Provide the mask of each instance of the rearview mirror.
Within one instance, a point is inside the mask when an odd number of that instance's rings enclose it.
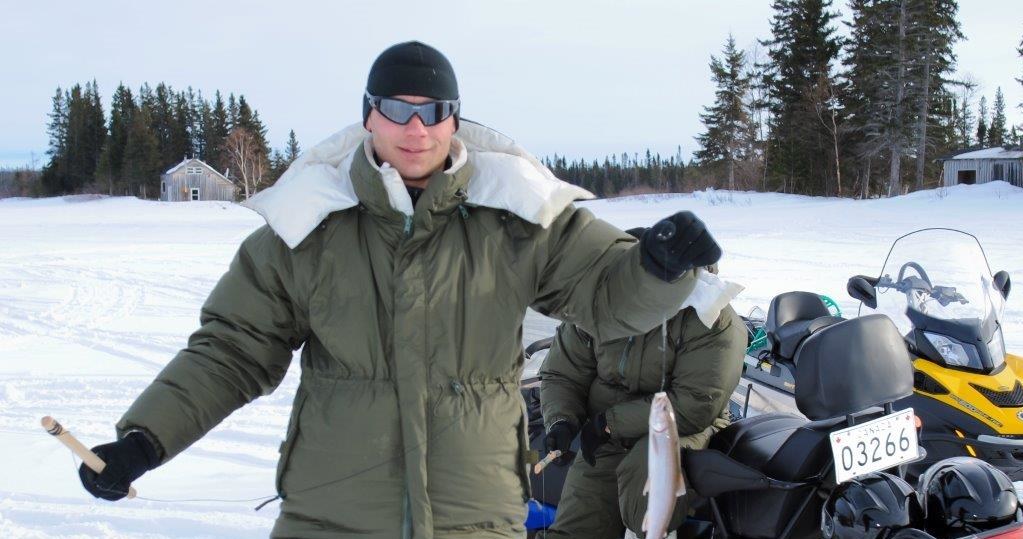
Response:
[[[1009,274],[1004,270],[997,272],[994,276],[994,287],[999,290],[1004,299],[1007,299],[1007,297],[1011,288],[1011,280]]]
[[[869,307],[873,309],[877,308],[876,292],[874,284],[878,281],[861,275],[851,277],[847,283],[847,291],[851,297],[860,301]]]

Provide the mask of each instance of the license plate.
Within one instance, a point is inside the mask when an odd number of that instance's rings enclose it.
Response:
[[[919,458],[918,441],[914,415],[912,409],[905,409],[868,422],[831,433],[830,438],[835,464],[836,482],[840,483],[859,476],[891,468]]]

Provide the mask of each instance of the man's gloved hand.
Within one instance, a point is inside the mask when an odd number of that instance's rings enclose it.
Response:
[[[92,450],[106,465],[102,473],[98,474],[83,463],[79,469],[79,475],[84,488],[95,497],[111,501],[115,501],[125,497],[132,482],[158,465],[158,457],[155,449],[141,432],[132,432],[120,440],[92,448]]]
[[[576,429],[572,425],[566,421],[557,421],[547,432],[545,438],[545,447],[548,452],[556,450],[561,451],[561,455],[554,462],[559,465],[564,465],[573,458],[574,454],[571,450],[572,443],[577,433]]]
[[[601,413],[593,416],[581,429],[580,442],[580,449],[584,459],[588,463],[594,467],[596,463],[595,451],[599,446],[609,441],[611,437],[607,430],[607,424],[605,415]]]
[[[723,253],[702,221],[689,211],[682,211],[660,221],[645,231],[640,239],[641,263],[650,274],[671,283],[692,268],[706,266],[717,263]]]

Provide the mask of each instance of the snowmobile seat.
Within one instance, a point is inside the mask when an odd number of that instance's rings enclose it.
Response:
[[[784,414],[763,414],[731,425],[714,436],[708,448],[720,451],[736,461],[759,471],[774,481],[806,484],[801,487],[789,490],[767,490],[727,492],[718,496],[715,501],[729,517],[728,531],[744,538],[776,538],[782,537],[791,520],[798,519],[789,537],[811,537],[810,532],[815,530],[813,519],[806,516],[819,514],[821,499],[814,494],[832,461],[829,433],[845,426],[845,418],[814,422],[795,416]]]
[[[813,533],[823,500],[817,493],[826,483],[833,482],[832,457],[829,434],[848,425],[847,417],[855,415],[857,422],[869,421],[884,413],[883,406],[912,394],[912,365],[901,335],[890,319],[882,315],[871,315],[828,325],[809,335],[796,354],[796,405],[806,418],[783,414],[765,414],[737,421],[712,437],[709,447],[778,481],[807,484],[798,488],[762,491],[738,490],[716,496],[714,503],[726,510],[728,532],[748,538],[806,537]]]
[[[827,307],[818,295],[810,292],[793,291],[777,295],[771,302],[765,324],[765,330],[774,355],[788,361],[792,361],[800,344],[811,334],[823,328],[844,320],[843,318],[832,316]]]

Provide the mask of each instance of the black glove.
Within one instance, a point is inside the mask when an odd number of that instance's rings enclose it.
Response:
[[[692,268],[706,266],[717,263],[723,253],[703,222],[690,211],[682,211],[660,221],[644,232],[640,240],[641,262],[644,268],[651,274],[668,282],[676,280],[684,273]]]
[[[580,438],[580,449],[584,459],[588,463],[592,466],[596,465],[595,451],[601,445],[609,441],[611,437],[609,433],[605,430],[607,426],[605,414],[601,413],[595,415],[582,427]]]
[[[572,425],[565,421],[560,421],[553,424],[546,434],[545,439],[545,447],[548,452],[556,450],[561,451],[561,455],[553,462],[559,465],[563,465],[567,463],[574,457],[574,452],[570,450],[572,443],[578,431]]]
[[[129,486],[146,472],[156,467],[159,463],[157,453],[152,445],[141,432],[132,432],[120,440],[92,448],[92,450],[106,465],[102,473],[98,474],[83,463],[79,469],[79,475],[84,488],[95,497],[111,501],[120,500],[127,495]]]

